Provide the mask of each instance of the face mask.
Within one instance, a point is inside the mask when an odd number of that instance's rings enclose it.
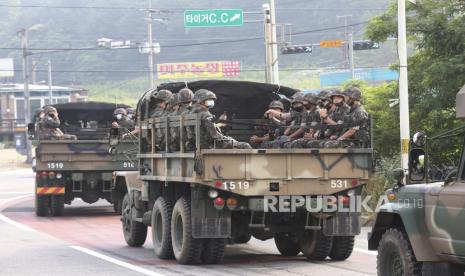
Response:
[[[116,117],[117,120],[121,120],[122,118],[122,114],[117,114]]]
[[[303,110],[303,106],[293,106],[292,109],[298,112],[301,112]]]
[[[133,115],[132,114],[128,114],[127,117],[130,121],[133,117]]]
[[[205,105],[209,108],[213,108],[215,105],[215,101],[213,100],[207,100],[205,103]]]

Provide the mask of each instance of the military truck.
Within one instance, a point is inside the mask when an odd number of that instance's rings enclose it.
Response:
[[[359,211],[345,212],[317,208],[308,212],[303,201],[296,200],[306,195],[306,204],[317,202],[319,196],[331,196],[331,205],[339,203],[347,206],[352,198],[360,194],[363,187],[369,179],[372,171],[372,149],[369,143],[362,148],[314,149],[221,149],[215,144],[207,148],[201,146],[201,121],[197,114],[153,118],[149,116],[153,107],[150,96],[153,91],[148,91],[138,103],[139,125],[139,168],[137,180],[124,179],[128,192],[123,199],[122,225],[124,236],[128,245],[136,247],[144,245],[150,225],[155,256],[162,259],[175,258],[179,264],[210,264],[222,262],[226,243],[246,243],[252,236],[260,240],[274,239],[279,252],[285,256],[294,256],[302,252],[309,260],[323,260],[329,257],[334,260],[344,260],[351,255],[354,243],[354,236],[360,234]],[[263,117],[270,101],[289,98],[298,91],[284,86],[241,81],[206,80],[184,83],[169,83],[158,86],[157,90],[167,89],[175,93],[186,86],[194,91],[203,88],[215,92],[218,98],[212,111],[217,116],[226,113],[228,117],[225,133],[239,141],[247,142],[258,126],[266,125],[268,121]],[[173,129],[179,133],[179,151],[171,152],[167,146]],[[189,127],[194,134],[195,151],[186,150],[185,143]],[[275,202],[277,210],[266,209]],[[159,136],[166,140],[159,144]],[[156,148],[160,144],[164,144],[166,148]]]
[[[463,276],[465,271],[465,156],[462,143],[461,159],[458,168],[449,172],[443,181],[430,183],[430,156],[433,152],[428,152],[430,143],[438,139],[448,139],[449,143],[452,137],[465,137],[465,125],[430,138],[424,132],[418,132],[413,136],[409,159],[409,173],[407,181],[408,186],[403,184],[404,173],[401,168],[393,172],[397,179],[397,184],[386,192],[387,202],[380,207],[376,217],[374,225],[369,235],[369,250],[378,250],[377,265],[379,275],[456,275]],[[457,118],[465,118],[465,86],[457,95],[456,104]],[[454,151],[459,152],[458,148]]]
[[[35,211],[37,216],[59,216],[63,214],[65,204],[70,204],[76,198],[80,198],[87,203],[94,203],[100,199],[104,199],[115,204],[115,211],[122,203],[111,199],[113,172],[120,170],[137,170],[135,163],[128,159],[126,152],[137,147],[137,143],[130,140],[122,140],[118,147],[120,154],[110,154],[108,140],[113,117],[114,108],[121,107],[125,108],[129,106],[97,102],[82,102],[80,103],[67,103],[54,105],[58,112],[61,124],[62,133],[76,135],[77,140],[52,140],[38,139],[39,135],[34,135],[37,140],[35,169],[36,173],[35,186]],[[34,134],[34,126],[30,124],[29,129]]]

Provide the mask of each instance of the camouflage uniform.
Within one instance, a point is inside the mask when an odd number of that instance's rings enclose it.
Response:
[[[251,146],[247,143],[243,142],[239,142],[232,138],[227,136],[224,136],[215,125],[214,120],[214,116],[210,113],[209,108],[201,104],[202,103],[208,100],[216,100],[216,95],[212,92],[205,89],[201,89],[196,92],[197,96],[196,103],[192,109],[191,114],[200,114],[201,125],[200,130],[200,140],[201,148],[213,148],[216,143],[216,148],[221,148],[225,149],[230,148],[247,149],[251,149]]]
[[[330,94],[331,101],[335,97],[339,97],[343,99],[343,101],[341,105],[335,107],[328,115],[328,117],[339,125],[347,123],[347,119],[346,115],[350,112],[350,108],[345,102],[345,98],[343,93],[339,90],[335,90]],[[321,141],[318,146],[321,148],[336,148],[342,145],[340,141],[328,139],[333,136],[340,137],[344,133],[344,129],[340,128],[330,128],[325,131],[324,136],[325,141]]]
[[[352,92],[350,97],[354,100],[358,102],[358,103],[352,105],[349,113],[346,117],[346,121],[352,126],[349,128],[356,130],[355,134],[350,138],[361,144],[365,144],[370,141],[369,128],[369,116],[364,107],[359,103],[361,100],[361,91],[357,88],[353,88]]]
[[[269,126],[267,127],[267,131],[268,141],[262,142],[259,146],[259,148],[280,148],[282,144],[288,141],[287,137],[283,135],[285,124],[286,124],[284,120],[281,120],[269,118],[268,121]],[[278,101],[272,101],[269,106],[269,109],[280,109],[282,113],[283,109],[284,111],[284,106],[282,102]]]
[[[291,109],[290,113],[291,117],[289,121],[288,125],[290,128],[290,130],[287,134],[287,136],[277,138],[275,146],[274,144],[272,148],[289,147],[291,146],[290,136],[294,133],[299,130],[300,127],[304,127],[305,125],[305,110],[303,104],[304,100],[304,96],[302,92],[297,92],[297,97],[295,94],[293,97],[292,105],[298,103],[302,104],[302,110],[299,110]]]
[[[318,106],[317,107],[318,101],[318,97],[313,94],[308,94],[304,96],[304,100],[308,102],[311,106],[304,112],[302,121],[302,125],[306,127],[306,132],[310,131],[312,126],[320,125],[321,120],[319,112],[320,110]],[[287,145],[288,148],[304,148],[308,145],[306,144],[313,139],[301,138],[294,141]],[[313,129],[313,132],[316,132],[316,129]]]
[[[134,126],[131,123],[128,119],[127,116],[127,111],[123,108],[118,108],[113,112],[113,116],[115,121],[118,125],[118,127],[123,129],[124,132],[128,132],[132,130]]]
[[[170,91],[166,90],[161,90],[159,91],[155,91],[151,96],[152,100],[154,101],[156,105],[152,112],[151,113],[151,117],[154,118],[158,118],[169,115],[168,114],[166,108],[163,107],[159,105],[160,102],[164,102],[167,103],[171,100],[172,94]],[[157,129],[156,138],[157,143],[155,145],[157,149],[163,151],[166,149],[165,134],[166,129]]]
[[[38,128],[39,139],[50,140],[77,140],[77,137],[74,135],[63,134],[63,133],[59,128],[61,123],[60,122],[57,111],[54,107],[50,106],[46,106],[44,109],[44,115],[37,124]]]

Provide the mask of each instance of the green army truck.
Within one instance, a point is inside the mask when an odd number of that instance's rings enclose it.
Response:
[[[374,225],[369,235],[369,250],[378,250],[377,265],[379,276],[388,275],[452,275],[463,276],[465,271],[465,154],[464,150],[465,140],[463,140],[460,160],[458,168],[449,170],[442,181],[436,181],[431,166],[431,156],[435,152],[429,152],[430,146],[435,140],[441,140],[443,145],[446,138],[449,144],[452,138],[458,138],[465,137],[465,125],[430,138],[424,132],[418,132],[413,136],[409,159],[409,173],[407,180],[409,185],[403,185],[404,172],[400,168],[393,173],[399,181],[392,189],[388,189],[386,193],[387,202],[380,207],[376,217]],[[457,95],[456,109],[457,117],[461,119],[465,118],[465,86]],[[459,148],[454,151],[460,153]]]
[[[311,149],[219,149],[214,145],[204,149],[200,140],[201,122],[197,114],[153,118],[149,116],[153,107],[150,98],[151,90],[138,103],[139,125],[139,169],[136,181],[129,179],[124,180],[128,191],[124,198],[122,213],[122,226],[125,239],[129,246],[141,246],[145,243],[148,227],[151,226],[154,252],[158,258],[166,259],[175,258],[180,264],[211,264],[221,262],[226,243],[246,243],[253,237],[260,240],[274,239],[279,252],[285,256],[294,256],[302,252],[309,260],[323,260],[329,257],[334,260],[344,260],[351,255],[354,243],[354,237],[360,233],[360,211],[356,208],[346,212],[334,209],[317,208],[319,197],[330,196],[328,201],[331,206],[341,205],[348,206],[352,199],[361,194],[362,189],[369,179],[372,169],[372,149],[370,143],[361,148]],[[160,85],[157,90],[167,89],[175,93],[186,86],[194,91],[203,88],[213,91],[218,98],[212,111],[216,116],[227,113],[227,127],[222,131],[239,141],[247,142],[257,127],[266,125],[268,121],[262,118],[271,100],[288,99],[298,91],[282,86],[240,81],[207,80],[185,83],[170,83]],[[170,151],[168,147],[174,129],[178,133],[179,151]],[[185,146],[189,128],[194,134],[195,150],[189,151]],[[165,148],[159,149],[158,144],[164,144]],[[163,136],[164,143],[156,140]]]
[[[61,124],[60,128],[63,133],[77,136],[77,140],[45,139],[39,139],[37,133],[33,134],[37,139],[35,170],[36,174],[35,185],[35,210],[37,216],[59,216],[63,214],[65,204],[70,204],[76,198],[80,198],[87,203],[94,203],[100,199],[104,199],[115,204],[115,211],[122,203],[111,199],[113,171],[122,171],[137,170],[136,164],[128,158],[126,152],[135,148],[137,144],[130,140],[122,140],[118,147],[120,154],[110,154],[109,149],[109,143],[108,139],[115,108],[128,106],[96,102],[81,102],[79,103],[67,103],[54,105],[58,112]],[[34,132],[34,126],[30,125],[30,130]]]

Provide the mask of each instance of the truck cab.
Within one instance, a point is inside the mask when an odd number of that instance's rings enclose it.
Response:
[[[390,189],[386,191],[387,202],[381,206],[376,216],[375,223],[369,236],[369,250],[378,250],[378,275],[464,275],[465,267],[465,177],[465,125],[435,136],[429,137],[424,132],[418,132],[413,136],[409,159],[409,173],[407,177],[407,185],[403,184],[404,173],[400,169],[395,172],[398,182]],[[458,167],[446,170],[438,180],[437,173],[433,171],[431,163],[433,152],[429,151],[429,145],[436,140],[451,142],[454,136],[462,141],[461,148],[456,149],[461,155]],[[465,119],[465,87],[457,94],[456,105],[457,119]],[[401,271],[403,274],[394,274]]]

